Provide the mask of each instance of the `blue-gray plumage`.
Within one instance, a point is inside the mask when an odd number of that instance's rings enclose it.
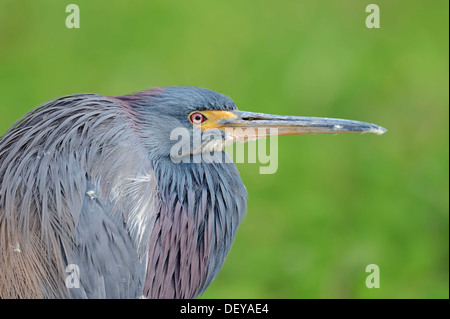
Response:
[[[222,148],[227,144],[246,137],[224,130],[236,128],[278,128],[278,135],[293,134],[363,132],[384,133],[384,129],[374,124],[345,120],[279,116],[238,111],[231,98],[209,90],[195,87],[169,87],[153,89],[125,96],[111,97],[95,94],[80,94],[63,97],[44,103],[15,123],[0,139],[0,298],[193,298],[203,293],[222,267],[246,209],[247,192],[232,160],[196,163],[193,159],[199,153],[218,150],[223,158],[228,157]],[[224,138],[222,143],[203,141],[201,147],[175,154],[183,161],[176,161],[171,150],[178,141],[171,138],[171,133],[178,128],[184,128],[193,137],[195,127],[206,133],[216,131]],[[73,286],[67,285],[67,265],[76,265],[79,269]]]

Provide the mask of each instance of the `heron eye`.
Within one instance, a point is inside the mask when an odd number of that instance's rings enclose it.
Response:
[[[190,114],[190,121],[194,124],[200,124],[204,122],[207,118],[201,113],[197,112]]]

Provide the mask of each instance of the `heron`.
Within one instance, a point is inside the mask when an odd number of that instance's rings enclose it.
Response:
[[[276,115],[239,111],[230,97],[205,88],[195,87],[159,87],[120,96],[109,96],[88,93],[64,96],[46,102],[32,110],[12,125],[0,139],[0,298],[195,298],[202,295],[222,268],[246,211],[247,193],[236,166],[223,148],[231,143],[276,135],[359,133],[383,134],[386,130],[382,127],[371,123],[341,119]],[[194,160],[197,155],[212,152],[222,155],[222,161]],[[196,132],[207,134],[214,133],[222,138],[205,138],[197,145],[190,143]],[[190,135],[184,142],[171,136],[175,130],[181,128]],[[258,137],[242,134],[244,129],[258,129]],[[173,148],[178,142],[184,144],[174,152]]]

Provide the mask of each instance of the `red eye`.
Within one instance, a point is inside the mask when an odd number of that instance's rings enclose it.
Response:
[[[206,117],[202,114],[198,112],[197,112],[190,114],[190,121],[194,124],[199,124],[203,123],[206,119]]]

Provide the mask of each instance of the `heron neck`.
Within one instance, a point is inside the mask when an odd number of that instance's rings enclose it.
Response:
[[[145,292],[146,296],[150,298],[194,298],[204,291],[214,278],[222,266],[246,209],[246,191],[234,163],[181,163],[175,164],[168,160],[154,161],[154,170],[159,192],[158,214],[151,236],[149,251]]]

